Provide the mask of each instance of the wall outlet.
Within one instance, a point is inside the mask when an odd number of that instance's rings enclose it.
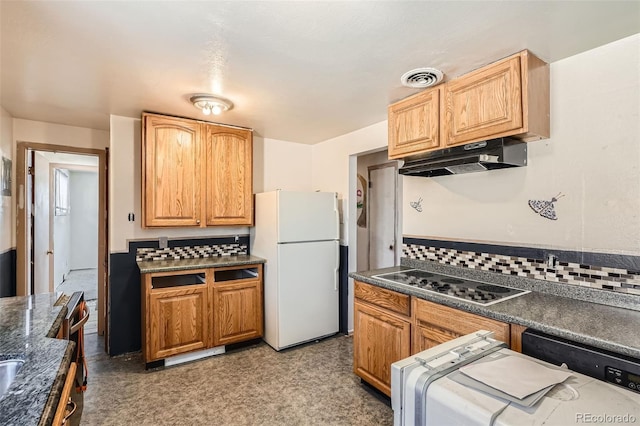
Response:
[[[557,258],[554,254],[548,253],[546,257],[546,261],[548,269],[549,268],[555,268],[556,265],[558,260]]]
[[[235,243],[238,243],[239,241],[239,236],[237,235],[235,235],[234,239]]]
[[[159,248],[163,249],[168,247],[168,237],[159,237]]]

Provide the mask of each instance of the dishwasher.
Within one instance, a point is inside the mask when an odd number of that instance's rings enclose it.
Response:
[[[492,338],[492,333],[481,330],[436,346],[392,364],[391,371],[391,400],[395,425],[479,425],[508,426],[531,425],[562,426],[587,423],[615,424],[640,422],[640,392],[636,384],[640,376],[640,365],[636,360],[580,345],[530,330],[523,333],[523,354],[509,350],[506,344]],[[529,394],[528,390],[537,379],[548,373],[556,378]],[[484,373],[482,381],[468,375],[471,371]],[[504,369],[507,363],[516,367]],[[545,370],[538,378],[538,369]]]

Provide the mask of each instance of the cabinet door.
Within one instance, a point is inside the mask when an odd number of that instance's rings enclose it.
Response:
[[[450,146],[503,136],[523,133],[523,117],[521,77],[521,56],[516,56],[490,65],[447,83],[444,90],[446,113],[444,124],[444,137],[446,141],[446,146]]]
[[[251,225],[253,220],[252,196],[252,134],[250,130],[232,128],[214,125],[205,125],[206,143],[206,153],[205,157],[207,161],[206,174],[206,225]]]
[[[510,325],[505,323],[424,300],[414,298],[415,326],[412,353],[416,353],[430,348],[436,345],[479,330],[485,330],[494,332],[494,338],[510,344]]]
[[[455,338],[463,336],[464,334],[454,332],[454,331],[436,326],[423,321],[419,321],[414,328],[413,332],[412,351],[413,354],[420,352],[446,342]]]
[[[434,88],[410,97],[389,106],[388,111],[388,144],[389,142],[388,153],[390,159],[403,157],[440,147],[440,88]]]
[[[201,221],[201,206],[200,202],[201,180],[200,168],[201,146],[199,142],[199,124],[194,121],[147,114],[143,114],[144,132],[142,151],[142,191],[143,225],[149,227],[180,226],[199,226]]]
[[[402,319],[394,315],[355,300],[354,306],[354,373],[390,397],[391,391],[391,363],[410,356],[410,335],[411,327],[410,322]]]
[[[151,292],[149,303],[150,315],[150,329],[147,337],[150,346],[149,361],[163,358],[190,351],[206,348],[208,343],[207,285],[195,285],[193,286],[185,286],[175,289],[156,291]]]
[[[263,333],[263,309],[262,286],[260,281],[247,281],[243,282],[219,284],[214,282],[213,297],[213,307],[214,311],[213,320],[213,346],[225,345],[261,337]]]

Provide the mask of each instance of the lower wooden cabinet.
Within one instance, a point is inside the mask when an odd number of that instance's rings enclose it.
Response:
[[[263,333],[263,309],[262,264],[229,267],[142,274],[142,341],[144,362],[148,363],[183,353],[239,342],[261,337]]]
[[[390,397],[391,367],[392,363],[458,337],[480,330],[494,331],[494,338],[510,345],[512,350],[521,352],[521,335],[526,327],[495,320],[372,285],[355,281],[354,286],[354,332],[353,336],[354,366],[354,373]]]
[[[244,282],[215,285],[213,289],[213,305],[214,309],[213,336],[214,346],[225,345],[261,337],[263,333],[262,285],[260,281],[253,280]]]
[[[421,299],[414,298],[413,303],[414,319],[415,317],[414,338],[412,344],[412,353],[417,353],[453,339],[479,330],[485,330],[494,332],[494,338],[510,344],[510,325],[505,323],[448,307]]]
[[[375,306],[371,302],[384,302],[380,295],[388,295],[393,303],[386,306],[403,306],[404,302],[398,305],[397,301],[409,297],[401,294],[359,282],[356,282],[356,295],[365,298],[356,299],[354,305],[354,373],[390,397],[391,391],[391,364],[410,355],[411,343],[411,323],[410,318],[396,313],[390,309]]]
[[[203,284],[174,289],[152,292],[150,299],[149,355],[151,359],[160,359],[189,351],[203,349],[208,346],[207,285]]]

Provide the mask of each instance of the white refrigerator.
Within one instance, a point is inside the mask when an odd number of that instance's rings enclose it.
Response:
[[[338,269],[339,265],[339,222],[337,204],[337,194],[332,192],[299,192],[279,190],[255,194],[255,224],[250,233],[250,254],[267,259],[264,268],[264,340],[277,351],[282,349],[337,333],[339,329]]]

